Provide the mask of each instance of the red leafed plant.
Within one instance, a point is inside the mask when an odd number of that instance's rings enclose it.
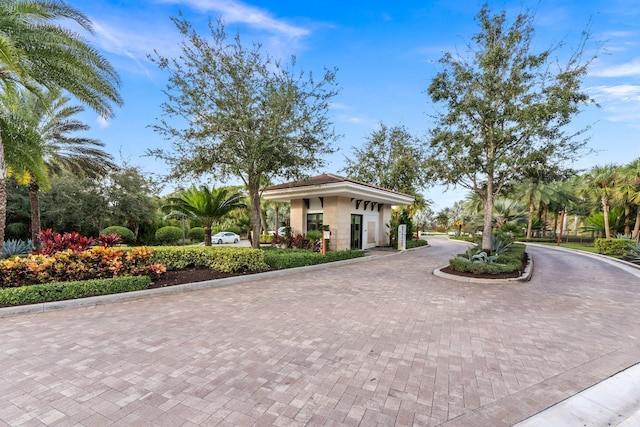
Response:
[[[98,237],[98,240],[101,246],[106,247],[113,247],[123,242],[121,236],[115,233],[110,233],[112,234],[104,234]]]
[[[51,255],[65,250],[70,249],[77,253],[79,252],[86,251],[97,244],[96,238],[86,237],[75,231],[62,234],[54,232],[50,229],[40,231],[40,237],[42,246],[39,253],[47,255]]]

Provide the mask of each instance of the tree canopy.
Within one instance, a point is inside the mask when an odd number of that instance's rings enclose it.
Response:
[[[323,165],[323,155],[333,152],[332,142],[337,139],[328,116],[329,101],[337,94],[336,70],[326,70],[320,79],[296,69],[295,57],[286,66],[263,53],[260,45],[244,46],[238,35],[230,41],[221,21],[209,22],[209,36],[201,36],[184,18],[172,18],[184,38],[180,57],[172,59],[156,54],[152,59],[161,69],[169,72],[169,82],[165,91],[168,100],[162,104],[164,115],[152,128],[173,142],[172,150],[152,150],[151,154],[163,159],[171,166],[171,177],[212,175],[223,181],[231,177],[240,178],[247,188],[251,204],[254,236],[260,234],[260,188],[263,183],[275,178],[289,179],[298,177]],[[258,246],[258,239],[253,239],[254,246]]]
[[[460,185],[478,195],[485,205],[482,249],[490,250],[490,240],[492,231],[491,216],[495,199],[511,181],[519,178],[533,164],[543,159],[549,167],[559,169],[580,154],[586,142],[582,136],[585,129],[569,133],[567,126],[584,105],[593,101],[580,87],[593,57],[584,59],[585,46],[589,39],[586,33],[580,44],[564,61],[553,56],[564,52],[558,45],[536,53],[532,44],[534,32],[533,15],[528,12],[518,14],[512,22],[508,22],[505,11],[494,15],[486,4],[477,15],[479,30],[468,47],[469,56],[447,53],[439,60],[444,69],[435,76],[427,90],[433,102],[444,106],[436,115],[437,124],[433,129],[429,165],[435,178],[445,184]]]
[[[414,196],[419,196],[421,189],[427,185],[427,172],[424,161],[426,150],[424,142],[414,136],[402,124],[389,127],[382,122],[378,129],[371,132],[363,148],[352,147],[353,156],[345,158],[346,166],[342,170],[348,177],[356,180]]]

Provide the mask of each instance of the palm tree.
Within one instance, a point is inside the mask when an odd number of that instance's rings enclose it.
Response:
[[[620,168],[619,173],[618,191],[615,194],[615,198],[623,203],[625,208],[624,227],[624,234],[627,235],[631,234],[632,238],[636,238],[640,229],[640,159],[637,159],[632,162]],[[634,205],[636,209],[636,217],[633,232],[631,230],[631,213]]]
[[[600,199],[604,218],[605,238],[610,238],[611,236],[609,221],[609,216],[610,202],[616,190],[616,180],[618,180],[619,170],[618,166],[610,164],[603,166],[596,166],[583,176],[585,186],[583,191],[594,195]]]
[[[66,171],[80,178],[97,178],[105,175],[117,167],[112,161],[112,156],[100,149],[105,145],[96,139],[73,136],[69,135],[79,131],[89,130],[89,126],[73,117],[85,109],[81,106],[69,106],[70,98],[66,96],[62,96],[58,90],[53,91],[33,92],[23,91],[17,113],[29,124],[33,134],[38,136],[43,164],[47,177],[37,173],[40,169],[35,170],[29,167],[23,167],[22,175],[28,186],[31,205],[31,238],[35,248],[39,248],[40,218],[40,213],[38,193],[42,185],[47,185],[46,178],[51,175],[58,175]]]
[[[245,197],[242,192],[225,188],[218,189],[212,188],[211,190],[204,185],[199,188],[193,187],[183,192],[179,196],[168,198],[168,204],[161,207],[162,211],[166,213],[175,212],[181,212],[192,218],[197,218],[201,220],[203,224],[205,235],[205,246],[211,246],[211,229],[213,224],[220,221],[227,214],[236,209],[246,208]]]
[[[92,22],[83,14],[63,1],[49,0],[3,0],[0,4],[0,92],[6,92],[20,86],[30,90],[40,86],[53,90],[61,89],[67,91],[99,114],[106,118],[113,116],[112,104],[121,105],[122,101],[118,90],[119,78],[115,70],[106,59],[84,41],[81,35],[60,25],[61,21],[67,20],[92,33]],[[3,244],[6,220],[6,181],[5,146],[0,138],[0,250]],[[6,120],[8,112],[3,109],[0,113]]]

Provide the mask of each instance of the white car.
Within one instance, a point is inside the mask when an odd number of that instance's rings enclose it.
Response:
[[[211,237],[212,241],[212,243],[216,244],[229,243],[238,243],[240,240],[240,236],[235,233],[231,232],[219,232]]]
[[[277,233],[279,236],[283,236],[285,234],[286,230],[287,227],[283,227],[285,226],[278,228]],[[268,231],[268,234],[271,235],[275,235],[276,233],[276,231]]]

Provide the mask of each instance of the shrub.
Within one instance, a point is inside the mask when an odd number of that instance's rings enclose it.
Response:
[[[629,243],[628,242],[627,247],[624,258],[622,259],[638,264],[640,264],[640,243],[636,242],[632,242],[634,243]]]
[[[87,250],[98,243],[95,238],[86,237],[74,231],[62,234],[54,232],[50,229],[40,231],[41,247],[38,252],[43,254],[50,255],[70,249],[75,252],[81,252]]]
[[[16,257],[0,261],[0,287],[12,287],[61,281],[83,280],[124,276],[149,275],[155,277],[165,272],[165,267],[160,264],[153,264],[151,260],[151,251],[143,247],[135,248],[129,251],[125,251],[114,248],[106,248],[97,246],[87,251],[75,252],[70,249],[56,253],[52,255],[36,254],[21,258]]]
[[[489,256],[478,247],[469,248],[466,252],[457,256],[449,261],[449,265],[453,270],[461,272],[469,272],[479,274],[490,274],[509,273],[521,270],[523,263],[526,258],[525,245],[513,243],[509,246],[507,250],[498,255],[493,255]]]
[[[254,249],[233,247],[216,247],[191,246],[187,247],[160,247],[154,248],[152,258],[154,262],[161,263],[169,267],[178,268],[185,268],[189,266],[204,266],[222,272],[260,271],[269,268],[264,259],[264,252],[258,249]]]
[[[203,242],[205,233],[204,232],[204,228],[202,227],[192,227],[188,232],[188,236],[192,241]]]
[[[598,253],[605,255],[616,257],[623,257],[628,248],[628,244],[634,243],[634,240],[628,239],[622,239],[614,238],[606,239],[604,238],[594,239],[594,246]]]
[[[100,236],[99,236],[98,240],[101,246],[106,247],[113,247],[121,243],[122,243],[122,239],[119,235],[115,233],[110,233],[112,234],[104,234]]]
[[[272,268],[280,269],[298,267],[312,265],[343,260],[360,257],[364,256],[364,251],[358,250],[330,251],[324,256],[319,253],[308,250],[298,250],[270,248],[264,251],[264,261]]]
[[[106,279],[100,279],[59,283],[53,283],[0,289],[0,306],[7,305],[21,305],[56,301],[102,295],[142,290],[147,288],[151,282],[151,278],[147,276],[133,276],[131,277],[121,277]]]
[[[179,242],[183,237],[183,233],[180,227],[173,226],[166,226],[158,229],[155,234],[156,240],[163,244],[170,244]]]
[[[110,226],[101,231],[101,235],[114,233],[120,236],[124,242],[129,244],[134,243],[135,239],[135,235],[134,235],[133,231],[125,227],[119,226]]]
[[[423,246],[428,245],[427,241],[423,239],[411,239],[406,242],[406,248],[409,249]]]
[[[264,244],[271,244],[273,241],[275,236],[262,234],[259,237],[259,243]]]
[[[16,240],[12,239],[4,242],[2,249],[2,255],[1,253],[3,259],[8,258],[19,255],[25,255],[31,253],[33,250],[33,245],[31,240]]]

